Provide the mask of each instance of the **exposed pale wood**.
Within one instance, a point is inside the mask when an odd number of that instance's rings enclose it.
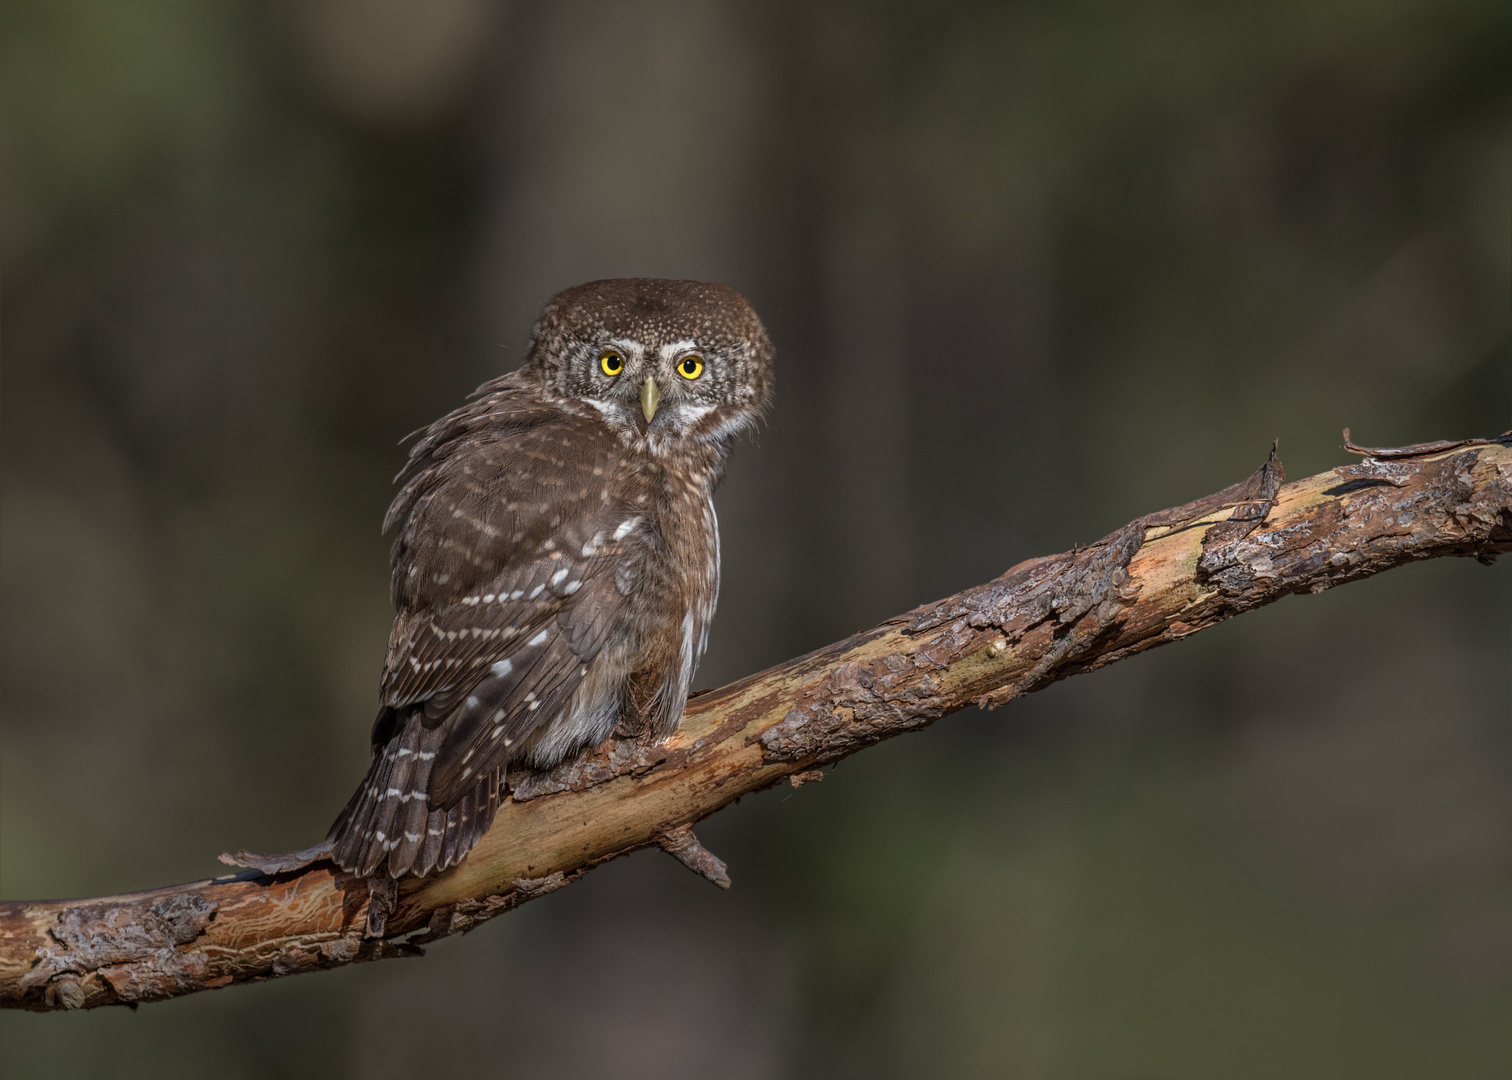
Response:
[[[989,706],[1189,634],[1287,594],[1315,592],[1418,559],[1467,554],[1486,561],[1512,548],[1512,437],[1501,440],[1435,444],[1413,451],[1372,451],[1379,456],[1283,486],[1275,456],[1250,480],[1188,506],[1139,519],[1095,545],[1021,564],[992,582],[920,608],[824,649],[693,699],[679,733],[661,745],[622,739],[549,774],[521,779],[489,832],[460,866],[431,880],[403,882],[383,940],[363,939],[368,889],[323,861],[271,875],[253,872],[130,895],[78,901],[10,902],[0,905],[0,1005],[37,1009],[129,1004],[369,959],[418,954],[420,943],[458,931],[566,884],[604,860],[658,842],[716,882],[724,867],[682,830],[744,795],[791,776],[803,783],[825,764],[975,702]]]

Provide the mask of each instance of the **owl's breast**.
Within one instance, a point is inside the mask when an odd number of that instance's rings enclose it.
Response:
[[[676,685],[684,694],[706,646],[718,594],[720,571],[720,554],[717,518],[712,501],[713,471],[693,460],[665,466],[644,466],[638,471],[647,508],[644,564],[631,606],[638,614],[637,635],[642,644],[638,666],[666,676],[669,694]]]

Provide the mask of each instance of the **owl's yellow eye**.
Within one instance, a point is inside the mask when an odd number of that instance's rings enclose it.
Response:
[[[608,376],[616,376],[622,372],[624,367],[623,358],[616,352],[609,351],[602,354],[599,360],[601,370]]]
[[[696,380],[703,373],[704,363],[696,356],[686,356],[677,364],[677,371],[681,376],[689,380]]]

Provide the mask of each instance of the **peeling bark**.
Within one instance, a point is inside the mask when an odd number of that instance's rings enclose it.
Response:
[[[1488,561],[1512,548],[1512,438],[1465,440],[1394,449],[1347,447],[1365,460],[1284,486],[1275,450],[1254,476],[1208,498],[1138,519],[1093,545],[1023,563],[996,580],[915,610],[843,641],[691,700],[681,729],[662,744],[622,737],[548,773],[516,777],[491,830],[461,865],[432,879],[401,881],[379,939],[366,938],[370,893],[365,881],[334,869],[319,846],[291,856],[238,856],[253,869],[225,877],[120,897],[0,904],[0,1005],[39,1010],[136,1003],[362,961],[420,954],[422,943],[459,932],[569,883],[602,861],[655,843],[721,887],[730,882],[724,864],[699,845],[690,826],[728,803],[788,778],[795,786],[822,777],[819,767],[974,703],[991,708],[1054,682],[1180,638],[1285,595],[1313,593],[1415,560],[1458,555]]]

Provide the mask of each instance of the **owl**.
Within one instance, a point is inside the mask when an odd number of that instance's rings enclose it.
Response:
[[[713,496],[736,437],[760,420],[773,398],[772,344],[743,296],[719,283],[629,278],[590,282],[553,297],[536,324],[524,367],[482,385],[469,402],[430,426],[413,446],[384,526],[394,529],[391,586],[396,612],[381,681],[369,772],[327,835],[333,860],[349,873],[426,876],[459,863],[490,825],[510,767],[547,768],[606,739],[623,716],[631,729],[661,739],[677,728],[714,613],[721,569]]]

